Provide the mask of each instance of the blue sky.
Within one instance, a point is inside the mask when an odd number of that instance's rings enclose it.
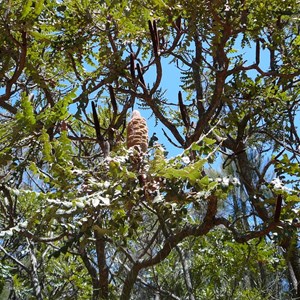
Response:
[[[170,59],[162,58],[162,65],[163,73],[161,85],[162,90],[166,90],[165,97],[169,102],[174,103],[178,103],[178,93],[180,90],[181,79],[180,81],[181,74],[174,64],[169,63]],[[142,116],[146,118],[149,129],[149,139],[155,132],[159,139],[159,143],[165,145],[169,153],[167,157],[172,157],[181,153],[183,149],[179,149],[173,146],[166,138],[163,133],[162,126],[166,132],[169,133],[169,131],[159,123],[155,127],[155,118],[151,115],[151,111],[144,110],[140,110]],[[247,65],[252,65],[255,61],[255,45],[253,42],[249,47],[241,48],[241,39],[237,39],[236,46],[237,54],[243,54],[243,58],[246,62],[244,63]],[[269,70],[269,55],[267,50],[261,50],[260,67],[264,70]],[[156,70],[154,65],[146,73],[144,77],[146,84],[149,84],[151,87],[156,75]],[[258,74],[256,71],[249,71],[249,76],[254,77]],[[171,133],[170,135],[171,139],[172,137]]]
[[[174,103],[178,103],[178,93],[180,89],[180,73],[178,69],[173,64],[169,64],[169,60],[162,58],[162,68],[163,72],[161,86],[162,90],[165,91],[165,97],[169,102]],[[153,116],[151,111],[144,110],[140,110],[142,116],[146,118],[149,130],[149,137],[150,139],[154,132],[159,139],[157,143],[163,144],[166,148],[169,153],[168,156],[172,157],[182,152],[182,150],[173,146],[167,139],[164,135],[162,129],[163,127],[171,139],[173,135],[163,126],[159,123],[155,127],[155,117]],[[156,74],[156,70],[153,65],[149,70],[144,76],[145,82],[151,86],[155,78]],[[176,143],[176,140],[172,139],[175,143]]]
[[[182,76],[180,72],[176,67],[174,63],[170,64],[170,58],[161,57],[162,67],[162,81],[160,86],[165,93],[165,98],[169,100],[167,101],[173,103],[178,103],[178,93],[180,90],[180,86],[181,82],[180,77]],[[168,135],[169,131],[158,122],[158,126],[155,126],[155,119],[150,110],[145,110],[139,109],[143,117],[147,119],[149,130],[149,138],[155,133],[158,138],[159,138],[158,142],[164,145],[169,153],[167,157],[172,157],[182,152],[182,150],[175,147],[167,140],[163,133],[162,126]],[[240,45],[241,40],[237,38],[236,47],[237,53],[242,53],[247,65],[252,64],[255,60],[255,46],[253,43],[251,48],[247,47],[242,49]],[[151,87],[155,79],[156,75],[156,70],[155,66],[151,66],[149,70],[146,72],[144,77],[147,85],[148,83]],[[268,54],[266,50],[261,51],[261,67],[266,71],[269,67],[269,58]],[[257,75],[253,70],[249,72],[253,77]],[[5,92],[3,88],[0,88],[0,93],[2,94]],[[133,109],[138,109],[137,104]],[[172,134],[170,133],[169,137],[172,139]],[[75,110],[73,109],[77,106],[71,108],[71,111]],[[176,143],[176,140],[173,141]]]

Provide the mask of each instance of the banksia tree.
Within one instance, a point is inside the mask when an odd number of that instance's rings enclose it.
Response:
[[[142,152],[146,152],[148,147],[148,129],[147,124],[145,118],[141,117],[140,112],[136,110],[134,110],[132,114],[132,117],[127,126],[127,148],[139,146],[139,147]]]
[[[122,299],[219,299],[300,299],[300,250],[299,246],[300,184],[300,132],[298,124],[300,109],[299,0],[193,0],[135,1],[120,1],[123,5],[116,5],[115,1],[80,1],[72,0],[64,1],[0,0],[0,280],[0,299]],[[135,110],[128,125],[127,152],[122,146],[126,115],[134,106],[144,108],[159,127],[149,142],[149,156],[147,121]],[[165,148],[170,152],[166,159]]]

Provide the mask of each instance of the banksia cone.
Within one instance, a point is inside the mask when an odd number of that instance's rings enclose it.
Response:
[[[129,122],[127,126],[127,148],[139,146],[142,152],[146,152],[148,147],[148,130],[146,120],[142,117],[141,116],[139,111],[135,110],[134,110],[132,114],[132,118]]]

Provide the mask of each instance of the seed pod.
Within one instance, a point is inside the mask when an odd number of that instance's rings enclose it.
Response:
[[[141,117],[140,112],[136,110],[134,110],[132,114],[132,117],[127,126],[127,148],[134,147],[140,148],[141,152],[146,152],[148,148],[148,129],[147,124],[145,118]]]

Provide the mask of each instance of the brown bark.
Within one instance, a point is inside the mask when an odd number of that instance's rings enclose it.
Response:
[[[215,223],[214,221],[217,210],[217,199],[215,196],[211,196],[207,199],[208,205],[206,215],[202,224],[195,226],[187,226],[175,234],[166,239],[163,246],[160,251],[157,252],[155,256],[145,260],[136,262],[128,273],[124,282],[120,300],[129,300],[130,298],[133,287],[137,279],[140,270],[153,266],[159,263],[164,260],[177,245],[184,239],[189,236],[202,236],[206,234],[214,227]]]
[[[109,299],[109,294],[108,287],[109,283],[108,278],[108,268],[106,262],[105,243],[104,236],[95,231],[96,243],[97,261],[99,273],[100,300],[101,299]]]
[[[93,265],[91,263],[89,257],[88,257],[86,252],[85,249],[79,249],[80,254],[81,258],[82,259],[84,264],[87,269],[92,281],[93,291],[92,300],[100,300],[100,283],[99,281],[97,272]]]
[[[293,287],[293,296],[296,299],[300,298],[300,289],[299,285],[300,281],[300,271],[299,250],[297,247],[297,240],[296,236],[286,239],[282,244],[282,246],[284,250],[284,256],[287,263],[289,273],[290,281]]]

